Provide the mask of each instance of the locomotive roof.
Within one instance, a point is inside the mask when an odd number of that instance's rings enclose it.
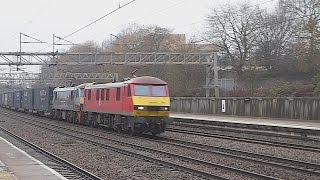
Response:
[[[144,76],[140,77],[136,77],[131,79],[127,81],[125,81],[125,83],[130,84],[151,84],[164,85],[168,84],[166,82],[160,79],[154,77],[148,76]]]
[[[70,91],[78,89],[75,87],[68,87],[62,88],[58,87],[53,90],[53,91],[57,92],[58,91]]]
[[[113,88],[122,87],[124,84],[124,82],[120,82],[116,83],[112,83],[98,84],[91,84],[86,86],[85,89],[89,89],[102,88]]]
[[[136,77],[124,82],[111,83],[99,84],[91,84],[86,86],[85,89],[103,88],[115,88],[124,86],[124,84],[149,84],[160,85],[164,85],[168,84],[164,81],[160,79],[154,77],[148,76],[145,76],[141,77]]]

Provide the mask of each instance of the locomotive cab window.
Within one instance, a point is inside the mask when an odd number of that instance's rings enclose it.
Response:
[[[120,101],[120,88],[117,88],[116,91],[116,101]]]
[[[151,95],[149,86],[147,85],[135,85],[134,87],[135,95],[138,96],[149,96]]]
[[[96,92],[96,100],[99,100],[100,96],[100,92],[99,88]]]
[[[91,100],[91,89],[90,89],[86,92],[88,92],[88,100]]]
[[[110,94],[110,89],[106,89],[106,99],[108,102]]]
[[[166,90],[165,86],[161,85],[163,86],[152,86],[152,96],[166,96]]]
[[[104,99],[105,95],[104,97],[105,93],[105,89],[102,89],[101,92],[101,100],[105,100]]]
[[[74,93],[75,92],[71,91],[70,98],[72,101],[74,98]]]
[[[79,90],[80,96],[81,97],[85,96],[84,95],[84,89],[81,89]]]
[[[131,90],[130,85],[128,85],[127,92],[127,96],[130,97],[131,95]]]

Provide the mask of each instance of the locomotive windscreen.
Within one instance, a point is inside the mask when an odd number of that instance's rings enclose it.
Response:
[[[164,85],[156,85],[158,86],[150,85],[134,85],[134,89],[136,97],[137,96],[165,96],[167,95],[166,90],[166,86]]]

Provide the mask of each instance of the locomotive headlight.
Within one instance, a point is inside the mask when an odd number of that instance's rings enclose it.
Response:
[[[168,110],[168,107],[164,107],[164,110]]]
[[[145,108],[143,106],[139,106],[138,108],[139,110],[143,110]]]

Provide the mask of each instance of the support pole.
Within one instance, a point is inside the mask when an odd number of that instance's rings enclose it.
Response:
[[[206,97],[209,97],[210,95],[210,89],[211,77],[212,67],[213,67],[211,63],[212,61],[212,55],[211,53],[208,57],[207,55],[207,62],[210,64],[206,66],[206,86],[205,84],[206,92]]]
[[[209,83],[210,83],[211,68],[211,65],[207,65],[209,66],[206,66],[206,88],[205,86],[206,90],[206,97],[209,97],[210,93]]]
[[[219,97],[220,95],[219,96],[219,91],[218,76],[218,64],[217,66],[218,57],[217,53],[214,53],[214,83],[215,97]]]
[[[19,51],[21,55],[22,47],[22,33],[20,31],[20,36],[19,40],[20,38]]]
[[[55,50],[55,35],[53,33],[53,51],[52,51],[54,54]]]

